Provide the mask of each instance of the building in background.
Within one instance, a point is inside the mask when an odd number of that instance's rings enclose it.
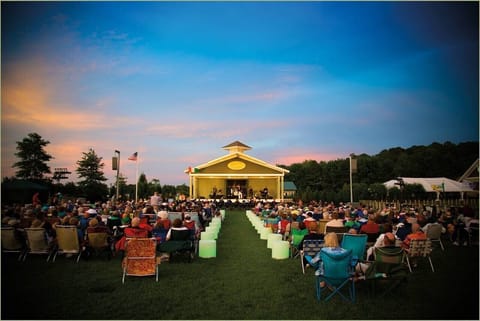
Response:
[[[222,147],[230,153],[203,164],[194,167],[190,167],[185,171],[189,176],[190,198],[197,199],[201,198],[208,199],[217,199],[221,198],[232,199],[249,199],[254,197],[260,199],[268,199],[283,200],[284,196],[284,175],[289,172],[288,170],[268,163],[246,154],[245,151],[250,150],[251,147],[237,141]]]

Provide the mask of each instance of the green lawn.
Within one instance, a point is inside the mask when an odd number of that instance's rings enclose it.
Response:
[[[56,263],[46,263],[44,257],[30,255],[25,263],[17,262],[14,256],[2,255],[2,298],[1,319],[274,319],[472,319],[479,319],[479,264],[478,247],[455,247],[447,242],[445,252],[435,251],[432,257],[436,272],[432,273],[426,260],[409,277],[408,282],[386,297],[369,295],[366,282],[357,284],[357,300],[356,304],[346,303],[337,297],[326,303],[316,301],[313,270],[308,270],[306,275],[302,274],[299,259],[273,260],[265,240],[261,240],[243,211],[228,211],[217,241],[217,257],[210,259],[196,258],[191,264],[178,258],[160,266],[159,283],[152,277],[127,277],[125,284],[121,282],[122,274],[120,258],[116,257],[110,261],[100,258],[82,260],[76,265],[72,259],[58,256]]]

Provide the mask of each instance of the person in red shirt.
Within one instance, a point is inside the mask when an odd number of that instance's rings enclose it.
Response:
[[[408,234],[404,240],[402,244],[402,247],[405,248],[409,248],[410,243],[412,239],[418,239],[423,240],[427,239],[426,235],[421,229],[420,225],[417,223],[413,223],[412,226],[412,233]]]
[[[369,214],[368,217],[368,221],[364,224],[362,225],[360,229],[360,233],[369,234],[375,234],[379,233],[379,226],[375,221],[375,217],[373,214]]]

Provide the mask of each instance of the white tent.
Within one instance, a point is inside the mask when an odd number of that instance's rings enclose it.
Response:
[[[464,182],[459,182],[445,177],[427,178],[420,178],[402,177],[398,177],[403,180],[404,184],[418,184],[422,185],[426,192],[433,192],[437,193],[437,200],[439,197],[441,192],[456,192],[461,193],[462,200],[465,192],[475,192],[475,190],[471,188],[469,184]],[[388,188],[399,187],[397,178],[386,182],[383,184]]]

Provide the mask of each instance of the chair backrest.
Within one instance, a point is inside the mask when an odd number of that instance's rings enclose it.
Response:
[[[91,233],[87,233],[88,245],[93,248],[98,249],[104,248],[108,246],[108,233],[106,232],[93,232],[95,233],[89,232]]]
[[[4,250],[13,251],[17,251],[21,250],[24,246],[18,236],[17,232],[14,227],[2,227],[1,230],[1,237],[2,249]]]
[[[46,233],[44,228],[25,228],[25,230],[29,252],[34,253],[45,253],[49,251],[49,245],[48,240],[45,233]]]
[[[319,252],[320,252],[324,245],[324,240],[318,239],[306,239],[308,240],[303,240],[303,249],[304,255],[314,256]]]
[[[146,230],[135,228],[128,227],[124,229],[124,233],[125,237],[130,238],[148,238],[148,231]]]
[[[187,230],[176,230],[172,229],[171,231],[170,238],[171,241],[183,241],[190,240],[191,238],[191,234],[190,230],[186,229]]]
[[[327,224],[326,229],[326,233],[334,232],[335,233],[346,233],[347,231],[347,227],[343,226],[328,226]]]
[[[174,220],[178,218],[178,219],[182,220],[182,213],[180,212],[168,212],[168,217],[171,223],[173,223]]]
[[[348,250],[352,250],[352,255],[361,260],[363,260],[365,255],[366,246],[367,240],[367,235],[365,234],[346,234],[348,233],[344,234],[342,240],[341,247]]]
[[[426,232],[427,238],[432,239],[438,239],[441,237],[442,231],[442,225],[440,224],[430,224],[428,227]]]
[[[124,264],[125,272],[128,275],[144,276],[147,275],[156,275],[156,238],[127,238],[125,246],[125,259],[123,263]]]
[[[304,236],[308,234],[308,230],[306,229],[301,230],[299,229],[294,229],[291,231],[292,235],[292,245],[297,246],[299,246],[302,242],[304,238]]]
[[[422,256],[424,257],[429,256],[432,250],[431,241],[430,239],[412,239],[409,244],[408,256],[413,257]]]
[[[127,238],[125,247],[126,249],[125,256],[131,258],[151,258],[156,256],[156,240],[153,238]]]
[[[403,262],[403,260],[405,253],[402,247],[375,247],[374,252],[375,250],[375,261],[380,262],[394,264],[399,264]]]
[[[121,219],[118,217],[109,217],[107,220],[107,225],[111,231],[112,229],[113,231],[113,227],[116,226],[121,226],[122,224]]]
[[[80,245],[78,237],[77,227],[75,226],[61,225],[57,225],[56,228],[57,241],[58,245],[58,250],[62,252],[69,253],[79,253],[80,249]]]
[[[327,278],[331,281],[337,280],[339,284],[340,282],[351,276],[351,270],[352,250],[343,250],[328,248],[323,248],[320,252],[320,257],[323,264],[323,276]]]

